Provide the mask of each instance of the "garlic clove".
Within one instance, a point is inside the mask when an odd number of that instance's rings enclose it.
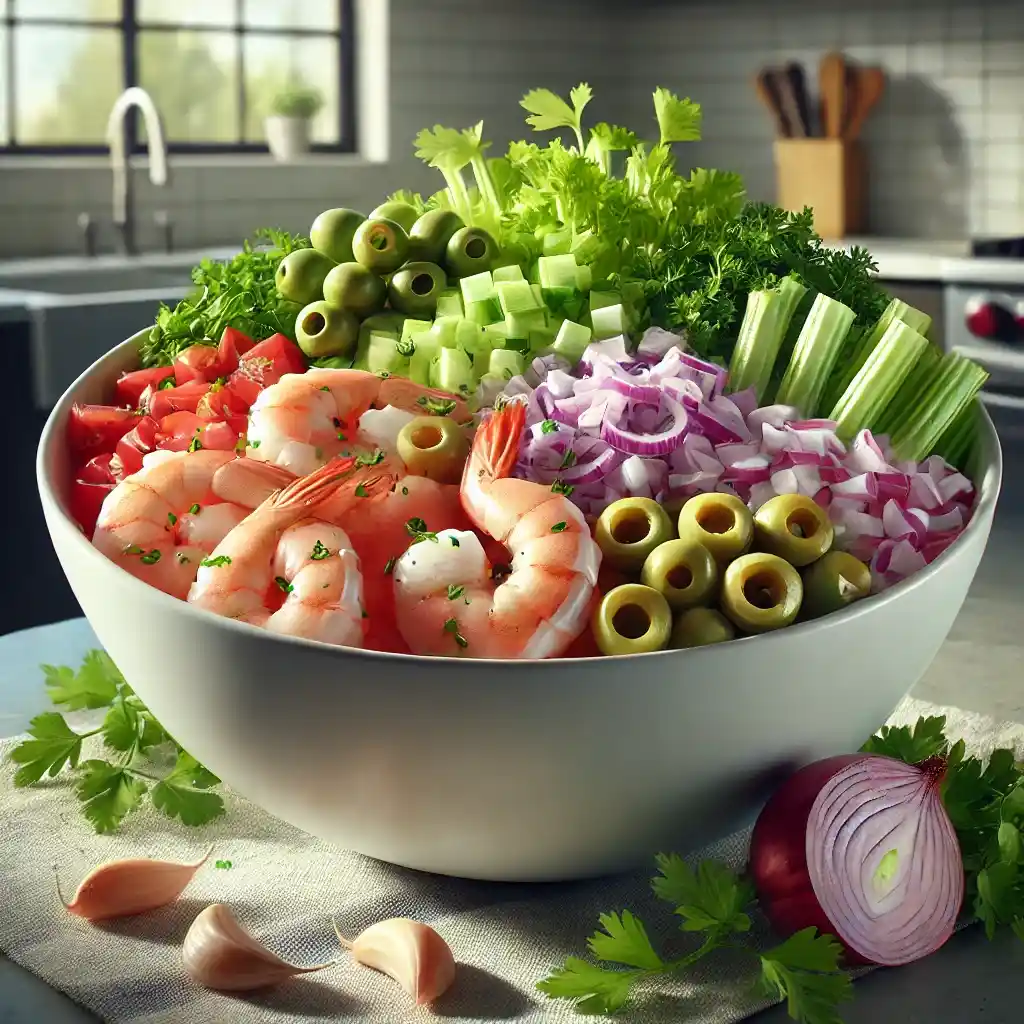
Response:
[[[391,918],[370,926],[350,942],[338,933],[339,940],[348,947],[357,962],[387,974],[412,996],[417,1005],[430,1003],[441,995],[454,981],[455,963],[451,949],[440,935],[426,924],[406,918]]]
[[[272,985],[295,975],[315,972],[336,964],[337,960],[309,967],[302,967],[284,961],[245,931],[225,904],[213,904],[202,911],[193,922],[184,940],[182,955],[185,970],[194,980],[208,988],[223,991],[247,991]]]
[[[165,905],[177,899],[213,851],[211,846],[199,861],[190,863],[141,858],[126,859],[110,861],[96,867],[81,881],[71,902],[65,901],[57,879],[58,896],[68,911],[91,921],[97,921],[143,913]]]

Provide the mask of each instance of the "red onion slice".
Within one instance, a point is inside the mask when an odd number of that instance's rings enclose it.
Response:
[[[614,448],[630,455],[656,456],[669,454],[677,447],[687,429],[688,415],[681,405],[667,395],[662,395],[663,403],[671,418],[666,429],[656,434],[638,434],[614,425],[606,418],[601,426],[601,437]]]

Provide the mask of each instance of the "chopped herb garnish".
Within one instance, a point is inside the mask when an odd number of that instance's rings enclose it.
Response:
[[[423,519],[418,517],[414,517],[406,522],[406,530],[413,539],[412,544],[427,540],[438,544],[438,538],[436,533],[428,530],[427,525]]]
[[[546,419],[542,422],[541,427],[542,433],[548,434],[557,431],[558,425],[556,421],[550,419]]]
[[[445,621],[443,628],[444,631],[453,634],[456,643],[462,648],[467,648],[469,644],[465,637],[459,631],[457,619],[451,618]]]
[[[313,560],[323,560],[330,556],[331,552],[317,539],[309,557]]]
[[[385,457],[385,452],[378,447],[372,454],[361,454],[356,457],[356,464],[360,466],[371,466],[376,465],[383,461]]]
[[[169,525],[174,526],[177,521],[177,516],[173,513],[168,513],[167,517]]]
[[[200,513],[201,509],[200,505],[197,503],[195,503],[190,506],[189,510],[189,514],[195,515]]]
[[[418,404],[424,407],[428,414],[440,416],[447,416],[456,409],[457,403],[455,400],[447,400],[431,398],[426,396],[421,396],[417,401]]]
[[[364,484],[360,483],[355,489],[355,495],[358,497],[368,497],[368,492]]]
[[[202,450],[203,446],[200,440],[198,430],[190,442],[186,450],[187,452],[192,453]]]
[[[161,552],[157,549],[153,549],[140,556],[140,560],[143,564],[152,565],[159,561],[161,557]]]
[[[569,496],[573,493],[574,489],[573,485],[566,484],[562,481],[556,480],[551,487],[551,491],[554,493]]]
[[[390,378],[391,374],[387,371],[377,371],[377,376],[381,379],[386,379]]]
[[[551,532],[558,533],[565,531],[567,528],[567,521],[562,521],[555,524],[551,527]]]
[[[455,536],[450,536],[449,539],[452,546],[457,548],[460,547],[460,541]]]
[[[342,441],[342,442],[347,441],[347,437],[344,433],[338,432],[336,435],[337,440]]]
[[[402,494],[406,496],[407,496],[409,492],[408,487],[404,486],[403,486],[402,490]]]
[[[282,576],[275,576],[274,581],[278,588],[285,593],[289,593],[293,592],[294,588],[292,584]]]
[[[330,393],[330,388],[327,386],[322,386],[318,389],[323,392]]]
[[[189,564],[192,560],[180,552],[176,556],[179,564]]]
[[[569,468],[576,464],[577,458],[573,450],[572,449],[568,449],[565,454],[559,468]]]
[[[392,574],[396,563],[396,558],[392,557],[393,558],[389,558],[385,565],[384,569],[384,573],[388,575]]]
[[[255,449],[260,447],[261,442],[258,438],[257,440],[253,440],[248,442],[249,446]]]
[[[124,549],[124,553],[128,555],[139,555],[143,554],[144,549],[138,545],[134,544],[129,544]]]
[[[221,555],[219,556],[207,558],[201,561],[200,565],[204,567],[222,567],[231,564],[232,560],[229,556]]]
[[[401,340],[396,344],[396,349],[398,353],[404,356],[410,356],[414,355],[416,350],[413,342],[409,339]]]
[[[369,617],[368,612],[364,609],[366,608],[361,608],[361,617],[365,619]]]
[[[449,600],[455,600],[464,594],[464,585],[459,585],[449,584],[447,590],[447,595]]]
[[[158,390],[165,390],[173,388],[176,386],[176,382],[175,377],[172,375],[162,379],[158,385]]]
[[[232,861],[228,860],[216,860],[215,863],[215,868],[221,870],[228,870],[232,868]]]

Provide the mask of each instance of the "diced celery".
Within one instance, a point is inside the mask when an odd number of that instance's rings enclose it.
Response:
[[[850,440],[862,429],[871,427],[892,400],[929,343],[925,337],[899,320],[893,320],[828,417],[837,422],[836,432],[841,439]]]
[[[527,312],[542,308],[542,303],[533,290],[534,286],[524,281],[515,281],[511,282],[500,282],[495,285],[499,303],[503,314],[507,316],[511,313],[518,313]]]
[[[592,331],[594,340],[602,340],[626,333],[628,329],[625,310],[621,304],[604,306],[592,311],[591,316]]]
[[[893,320],[899,320],[926,337],[932,322],[931,317],[901,300],[893,298],[876,323],[861,335],[852,354],[835,367],[830,381],[826,388],[824,405],[834,406],[863,366]]]
[[[535,355],[540,354],[551,349],[553,345],[556,334],[556,330],[548,326],[531,329],[527,340],[530,352]]]
[[[544,288],[567,287],[575,288],[576,282],[577,267],[575,257],[569,253],[558,255],[548,255],[539,257],[537,262],[538,270],[538,283]]]
[[[542,249],[545,257],[570,254],[572,239],[572,232],[568,228],[555,232],[546,233],[542,241]]]
[[[401,341],[413,340],[415,335],[422,333],[431,329],[432,325],[431,321],[412,319],[406,319],[402,326],[400,338]]]
[[[955,351],[942,357],[927,389],[918,395],[913,404],[906,407],[890,438],[895,454],[902,459],[919,461],[928,457],[949,429],[973,403],[974,399],[989,376],[988,371]]]
[[[400,335],[381,329],[369,328],[365,321],[359,331],[356,351],[353,359],[352,366],[358,369],[368,369],[368,354],[371,342],[374,337],[388,338],[397,345]]]
[[[526,281],[520,266],[514,264],[495,268],[492,272],[492,278],[495,286],[502,282]]]
[[[539,283],[531,283],[530,287],[538,308],[544,308],[545,304],[544,297],[544,289]]]
[[[495,297],[495,291],[492,277],[489,271],[482,272],[462,278],[460,282],[463,300],[467,307],[474,302],[481,302]]]
[[[577,363],[590,342],[592,333],[587,326],[565,319],[559,329],[554,342],[554,351],[568,359],[573,364]]]
[[[457,337],[458,327],[464,318],[452,316],[436,317],[430,331],[437,337],[442,348],[451,348],[457,346]]]
[[[530,351],[528,338],[514,338],[510,337],[505,339],[504,350],[513,351],[526,356]]]
[[[569,319],[578,319],[582,317],[586,304],[586,294],[571,288],[547,288],[542,290],[545,305],[550,312]]]
[[[734,349],[729,372],[729,389],[734,392],[753,386],[760,401],[771,380],[772,371],[792,315],[807,289],[794,279],[786,277],[782,280],[777,288],[749,293],[745,312]]]
[[[489,373],[509,379],[524,372],[526,363],[524,355],[511,350],[506,349],[502,350],[494,350],[491,354],[489,369]]]
[[[622,300],[620,293],[613,291],[591,291],[589,297],[589,309],[591,313],[596,310],[605,307],[620,304]]]
[[[507,328],[504,321],[483,327],[483,334],[491,348],[503,348],[507,339]]]
[[[447,289],[438,295],[436,314],[438,316],[464,316],[464,308],[460,291],[456,289]]]
[[[813,303],[797,339],[793,354],[775,398],[775,402],[798,407],[807,418],[816,417],[822,392],[828,380],[836,358],[855,317],[854,311],[844,304],[819,292]]]
[[[509,338],[527,339],[531,330],[546,327],[546,317],[543,310],[532,310],[521,313],[510,313],[504,318]]]
[[[463,350],[455,348],[442,348],[433,367],[433,386],[457,394],[463,391],[472,389],[475,383],[471,359]]]
[[[403,342],[395,342],[393,338],[384,334],[372,333],[367,353],[366,367],[370,372],[379,373],[385,372],[395,375],[408,376],[410,357],[401,353],[399,347]],[[413,344],[410,340],[409,345]]]
[[[576,282],[577,289],[582,292],[589,292],[592,286],[592,272],[589,265],[585,264],[577,267]]]
[[[481,350],[489,351],[492,347],[484,337],[483,330],[480,326],[467,319],[462,319],[456,324],[455,337],[455,346],[462,349],[471,355]]]
[[[503,313],[495,296],[484,300],[466,303],[465,316],[481,326],[486,326],[503,320]]]
[[[409,377],[423,386],[431,386],[431,365],[436,359],[441,348],[439,338],[432,332],[425,332],[416,336],[413,342],[414,350],[410,358]]]

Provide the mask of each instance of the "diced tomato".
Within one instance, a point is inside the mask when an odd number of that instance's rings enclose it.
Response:
[[[227,326],[223,332],[218,347],[218,359],[220,375],[228,376],[238,368],[241,357],[255,346],[255,341],[251,338],[233,327]]]
[[[125,405],[135,408],[139,407],[142,394],[147,388],[151,387],[155,390],[163,380],[174,376],[174,370],[170,367],[156,367],[154,368],[138,370],[124,373],[115,384],[115,398],[120,405]]]
[[[117,480],[110,464],[115,457],[111,454],[103,454],[93,458],[80,469],[76,478],[83,483],[96,484],[115,484]]]
[[[159,421],[171,413],[178,411],[186,411],[194,413],[200,400],[210,389],[210,384],[204,381],[196,380],[169,389],[156,391],[152,394],[149,404],[148,413]]]
[[[236,447],[240,432],[234,425],[224,421],[212,422],[203,420],[193,413],[180,411],[171,414],[161,420],[158,447],[165,450],[184,451],[195,442],[200,448],[229,451]]]
[[[77,478],[72,484],[69,497],[70,509],[73,517],[88,537],[92,538],[103,501],[114,487],[114,483],[93,483]]]
[[[196,409],[197,415],[202,419],[209,421],[215,421],[226,420],[234,416],[240,416],[245,419],[248,413],[248,406],[236,393],[230,383],[222,386],[213,385],[208,393],[200,399]]]
[[[238,442],[239,435],[228,422],[217,422],[215,423],[206,423],[200,431],[200,442],[203,448],[214,450],[230,451],[234,449]]]
[[[137,472],[142,468],[143,456],[156,449],[158,425],[157,421],[151,416],[145,416],[136,426],[117,442],[116,453],[125,475],[130,475]]]
[[[277,382],[286,373],[304,373],[307,367],[301,351],[296,344],[282,334],[277,334],[259,343],[241,357],[238,369],[229,377],[229,384],[237,395],[250,407],[261,390]]]
[[[68,440],[70,448],[77,461],[86,461],[95,455],[113,453],[118,440],[139,422],[141,415],[136,410],[99,405],[80,405],[76,403],[71,410],[68,423]]]
[[[160,439],[173,436],[183,436],[190,439],[204,426],[204,422],[193,412],[181,410],[169,414],[160,419],[158,435]]]
[[[177,355],[173,363],[176,382],[179,386],[195,381],[202,381],[209,382],[216,378],[220,373],[218,348],[210,345],[192,345]]]

